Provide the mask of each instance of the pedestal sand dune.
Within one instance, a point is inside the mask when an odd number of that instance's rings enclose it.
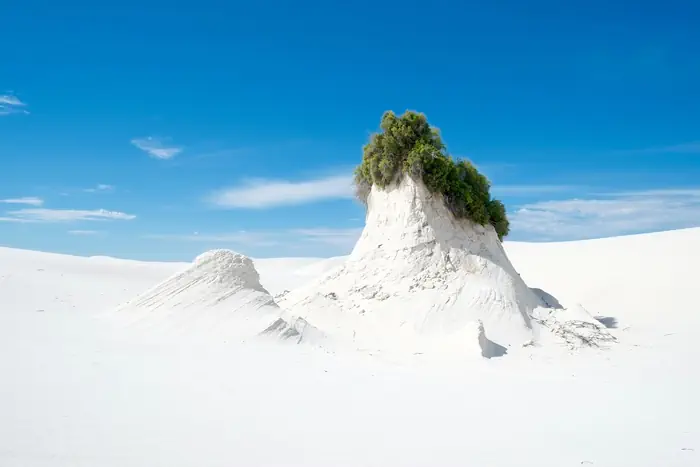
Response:
[[[174,275],[158,285],[119,307],[116,313],[129,327],[161,335],[179,336],[196,334],[211,337],[215,336],[244,339],[259,335],[271,336],[298,343],[315,334],[304,320],[287,316],[277,305],[269,293],[260,283],[258,273],[249,257],[227,250],[214,250],[205,253],[196,258],[192,265],[184,271]]]
[[[610,340],[607,330],[583,310],[568,314],[565,310],[551,310],[542,298],[527,286],[509,261],[493,227],[477,225],[467,220],[456,219],[446,206],[442,196],[430,193],[423,183],[404,175],[398,183],[383,189],[373,186],[367,202],[366,226],[352,253],[343,265],[305,287],[294,290],[279,299],[279,304],[293,315],[301,317],[336,341],[348,343],[356,348],[376,352],[411,354],[434,353],[456,355],[470,354],[490,357],[503,355],[510,349],[539,342],[543,332],[567,337],[559,340],[574,345]],[[568,316],[566,325],[559,324],[558,316]],[[577,337],[579,328],[586,328],[582,339]]]
[[[399,182],[385,189],[373,187],[368,198],[366,226],[352,253],[344,263],[307,285],[280,296],[277,303],[263,286],[251,259],[229,250],[214,250],[199,256],[189,268],[118,308],[116,315],[124,319],[129,327],[160,335],[220,337],[245,340],[256,336],[266,336],[298,343],[307,342],[329,349],[343,348],[387,355],[431,354],[461,358],[465,355],[490,357],[501,356],[513,349],[554,340],[569,347],[597,345],[614,339],[583,307],[553,309],[545,293],[528,288],[509,260],[492,226],[481,226],[454,216],[446,206],[442,196],[430,193],[422,183],[404,175]]]

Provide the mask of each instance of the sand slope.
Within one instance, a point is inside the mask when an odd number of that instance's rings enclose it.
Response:
[[[169,278],[116,309],[116,318],[132,329],[138,329],[147,334],[179,336],[198,334],[206,338],[245,339],[258,335],[273,336],[283,340],[302,342],[307,325],[304,321],[287,317],[274,301],[272,297],[260,283],[260,278],[250,258],[229,250],[213,250],[198,256],[191,266]]]

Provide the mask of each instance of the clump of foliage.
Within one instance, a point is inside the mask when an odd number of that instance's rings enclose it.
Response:
[[[447,153],[438,129],[430,126],[424,114],[408,111],[398,118],[392,111],[384,112],[380,126],[381,132],[373,134],[368,144],[364,146],[362,163],[355,169],[355,184],[358,198],[365,203],[373,184],[383,189],[406,175],[422,181],[431,192],[442,194],[448,207],[457,218],[465,218],[482,225],[492,224],[501,240],[509,233],[509,225],[503,203],[490,197],[490,182],[468,160],[454,160]]]

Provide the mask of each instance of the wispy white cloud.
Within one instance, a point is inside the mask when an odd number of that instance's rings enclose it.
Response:
[[[675,197],[687,197],[691,198],[700,196],[700,188],[695,188],[683,189],[677,188],[679,189],[655,189],[635,191],[609,192],[605,194],[606,196],[619,197]]]
[[[617,155],[633,155],[656,154],[700,154],[700,141],[694,141],[685,143],[662,146],[643,148],[612,151]]]
[[[246,247],[257,246],[297,245],[301,243],[330,245],[343,248],[347,250],[353,246],[362,232],[362,228],[304,228],[298,229],[265,230],[253,231],[241,231],[211,234],[195,232],[190,234],[156,234],[146,235],[145,238],[188,242],[198,242],[222,245],[230,245]]]
[[[320,178],[297,181],[266,179],[259,179],[245,180],[239,185],[217,191],[209,195],[206,199],[209,203],[222,208],[261,209],[282,206],[306,204],[328,199],[350,199],[354,197],[353,177],[349,171],[346,173],[336,174]],[[529,196],[580,190],[581,186],[567,185],[531,184],[496,184],[491,191],[498,196]]]
[[[223,208],[234,208],[261,209],[281,206],[305,204],[328,199],[348,199],[354,196],[352,177],[349,173],[302,181],[294,181],[259,179],[245,181],[242,185],[220,190],[210,195],[207,199],[211,204]]]
[[[181,166],[196,164],[215,166],[221,163],[225,164],[232,159],[237,158],[267,157],[271,154],[283,154],[292,151],[298,152],[303,151],[319,151],[318,142],[316,141],[303,139],[288,139],[290,140],[257,142],[255,145],[245,145],[233,147],[221,141],[205,141],[188,145],[187,150],[187,157],[178,158],[174,165]]]
[[[0,116],[12,114],[17,113],[29,113],[26,109],[26,104],[19,99],[13,95],[6,94],[4,95],[0,95]]]
[[[294,229],[290,231],[291,234],[300,236],[303,241],[319,243],[324,243],[330,245],[347,248],[354,246],[362,232],[363,228],[309,228],[307,229]]]
[[[132,139],[131,143],[138,148],[142,150],[152,157],[165,160],[170,159],[182,152],[183,148],[166,143],[169,140],[150,136],[149,137]]]
[[[220,190],[211,194],[206,198],[209,203],[222,208],[261,209],[289,205],[305,204],[328,199],[350,199],[354,197],[353,178],[349,171],[346,173],[336,174],[325,177],[298,181],[292,181],[268,179],[253,179],[243,181],[240,185]],[[498,196],[530,196],[581,190],[583,187],[571,185],[531,184],[495,184],[491,191]]]
[[[4,199],[0,200],[0,203],[11,204],[22,204],[36,206],[40,206],[44,203],[43,199],[36,197],[23,197],[19,198],[14,198]]]
[[[25,209],[10,211],[6,213],[6,217],[0,218],[3,222],[40,222],[45,223],[60,222],[83,221],[116,220],[130,220],[135,219],[136,215],[127,214],[122,212],[103,210],[105,209],[93,210],[53,209],[38,208],[36,209]]]
[[[32,223],[36,222],[35,220],[20,218],[12,217],[0,216],[0,222],[11,223]]]
[[[99,184],[94,187],[83,189],[84,192],[93,193],[106,193],[115,191],[116,187],[112,185],[106,184]]]
[[[695,141],[697,142],[693,142],[675,145],[667,146],[660,148],[662,150],[657,150],[657,152],[672,153],[687,153],[700,154],[700,141]]]
[[[574,185],[548,185],[544,184],[518,185],[494,185],[492,189],[492,193],[499,196],[516,196],[537,195],[553,193],[558,193],[576,190],[582,188]]]
[[[509,215],[513,234],[536,240],[570,240],[611,236],[652,231],[700,226],[700,189],[685,189],[653,190],[612,193],[589,199],[573,199],[537,202],[524,205]]]
[[[100,231],[94,230],[70,230],[69,229],[68,234],[72,235],[85,236],[89,236],[96,235],[100,233]]]
[[[224,245],[264,246],[275,246],[280,244],[279,237],[270,232],[261,232],[235,231],[237,232],[219,233],[213,233],[215,234],[194,232],[190,234],[148,234],[143,237],[149,239],[189,242],[197,242]]]
[[[0,95],[0,105],[6,105],[23,106],[26,105],[17,98],[17,97],[10,95]]]

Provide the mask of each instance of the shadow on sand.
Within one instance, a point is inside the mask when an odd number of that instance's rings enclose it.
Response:
[[[598,316],[593,317],[599,322],[609,329],[614,329],[618,328],[618,323],[619,325],[617,318],[614,317]]]
[[[542,300],[547,307],[555,309],[563,309],[563,307],[557,298],[541,289],[537,288],[529,288],[533,293]]]
[[[535,295],[541,299],[544,304],[550,308],[557,309],[562,309],[564,308],[561,304],[557,298],[543,290],[538,288],[529,288]],[[619,324],[617,318],[608,316],[594,316],[594,319],[601,323],[604,326],[609,329],[617,329]]]
[[[481,353],[482,357],[490,359],[490,358],[501,357],[507,354],[507,348],[491,340],[486,337],[484,329],[483,324],[480,323],[479,328],[479,333],[478,338],[479,344],[481,348]]]

